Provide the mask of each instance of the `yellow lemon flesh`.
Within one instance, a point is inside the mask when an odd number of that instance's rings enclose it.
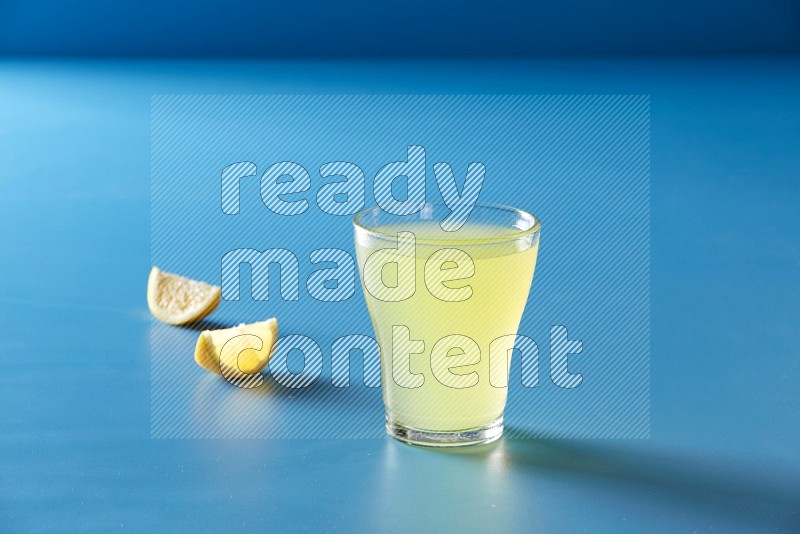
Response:
[[[196,345],[195,354],[195,359],[198,365],[207,370],[227,377],[236,376],[241,374],[252,375],[260,372],[268,363],[275,343],[278,337],[278,324],[275,317],[265,321],[249,324],[243,324],[232,328],[216,330],[208,330],[201,332]]]
[[[199,320],[213,312],[219,304],[221,291],[220,287],[187,278],[174,274],[163,272],[154,266],[149,275],[147,295],[148,306],[152,314],[160,320],[173,325],[179,325]]]

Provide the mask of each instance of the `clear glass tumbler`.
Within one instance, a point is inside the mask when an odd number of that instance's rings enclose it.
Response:
[[[477,203],[465,224],[456,231],[444,231],[440,224],[452,211],[444,204],[429,203],[414,215],[396,216],[375,207],[359,212],[354,219],[355,244],[364,293],[381,353],[381,379],[388,434],[402,441],[426,446],[451,446],[487,443],[502,436],[511,351],[532,282],[538,250],[540,223],[533,215],[514,208]]]

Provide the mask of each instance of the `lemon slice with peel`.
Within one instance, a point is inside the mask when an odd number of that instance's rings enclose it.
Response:
[[[163,272],[154,266],[149,275],[147,295],[148,305],[152,314],[160,320],[169,324],[178,325],[184,324],[201,319],[215,310],[219,303],[221,291],[220,287],[187,278],[174,274]]]
[[[236,327],[225,329],[202,331],[198,339],[195,350],[195,359],[198,365],[211,372],[223,375],[227,378],[241,374],[252,375],[260,372],[268,364],[273,348],[278,337],[278,326],[277,319],[272,318],[265,321],[249,324],[242,324]]]

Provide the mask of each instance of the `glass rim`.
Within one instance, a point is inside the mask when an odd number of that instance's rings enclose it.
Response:
[[[474,208],[482,208],[516,214],[518,218],[531,222],[530,228],[496,237],[469,238],[457,239],[449,238],[443,239],[415,238],[416,242],[420,244],[442,245],[449,244],[501,244],[529,237],[539,232],[542,223],[539,218],[527,211],[504,204],[477,202],[473,208],[470,219],[474,213]],[[379,206],[373,206],[361,210],[354,215],[352,222],[356,229],[367,233],[371,237],[393,241],[397,241],[397,234],[379,231],[372,227],[365,225],[362,220],[364,216],[376,212],[386,212]],[[426,202],[424,206],[446,206],[445,202]],[[396,215],[396,217],[405,217]]]

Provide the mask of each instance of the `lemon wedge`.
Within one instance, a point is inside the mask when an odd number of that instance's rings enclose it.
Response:
[[[243,374],[248,375],[253,375],[260,372],[268,364],[273,348],[278,337],[278,326],[277,319],[272,318],[265,321],[249,324],[242,324],[236,327],[225,329],[202,331],[198,339],[195,350],[195,359],[198,365],[211,372],[223,375],[227,378]]]
[[[205,317],[215,310],[219,303],[221,291],[220,287],[187,278],[174,274],[163,272],[154,266],[149,275],[147,295],[148,306],[152,314],[161,321],[175,325],[185,324]]]

